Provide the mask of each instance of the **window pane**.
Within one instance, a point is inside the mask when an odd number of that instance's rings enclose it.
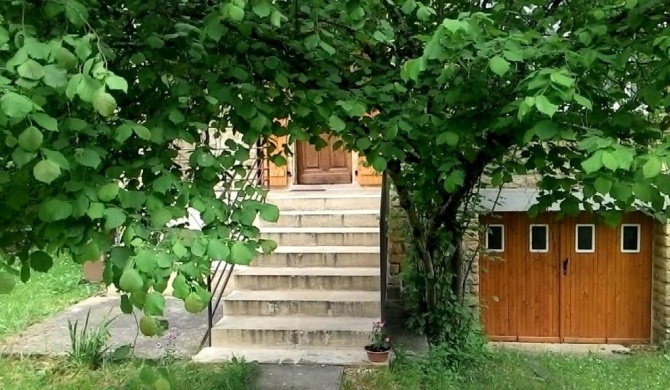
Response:
[[[638,245],[639,227],[632,225],[622,226],[622,249],[625,251],[639,251]]]
[[[593,251],[594,249],[593,236],[593,232],[594,226],[577,226],[577,251]]]
[[[487,243],[487,249],[492,250],[503,250],[503,226],[488,226]]]
[[[547,250],[548,240],[547,241],[548,226],[531,226],[531,249],[538,251],[543,251]]]

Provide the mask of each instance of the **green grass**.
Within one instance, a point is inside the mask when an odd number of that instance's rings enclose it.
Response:
[[[55,359],[40,359],[34,358],[18,359],[0,358],[0,381],[3,390],[29,390],[33,389],[68,390],[89,390],[122,389],[130,390],[147,388],[140,381],[140,371],[145,364],[154,365],[158,363],[135,360],[119,363],[107,363],[97,370],[90,370],[84,367],[72,365],[65,358]],[[217,390],[240,390],[251,389],[256,373],[257,365],[239,362],[222,365],[200,365],[188,362],[175,361],[166,364],[172,381],[172,389]]]
[[[457,373],[450,372],[437,362],[420,365],[413,361],[400,362],[391,369],[363,370],[348,370],[343,381],[342,390],[420,390],[433,390],[520,389],[564,389],[607,390],[670,389],[670,361],[660,353],[637,353],[631,356],[598,357],[593,355],[587,356],[573,356],[552,354],[534,355],[508,351],[496,351],[483,358],[481,363],[469,369],[464,369]]]
[[[0,340],[13,333],[23,330],[28,326],[62,310],[68,306],[101,291],[101,286],[86,283],[80,284],[82,277],[81,266],[66,258],[56,258],[52,269],[47,273],[33,272],[29,281],[25,284],[19,282],[13,291],[8,295],[0,295]]]

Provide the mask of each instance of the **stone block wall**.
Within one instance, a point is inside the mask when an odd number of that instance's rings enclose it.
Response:
[[[670,341],[670,225],[656,223],[654,230],[653,254],[652,311],[652,337],[654,342],[658,344],[664,344]]]

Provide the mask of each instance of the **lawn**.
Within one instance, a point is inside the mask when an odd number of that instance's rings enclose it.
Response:
[[[68,306],[100,292],[101,286],[80,282],[82,275],[81,266],[66,258],[56,258],[52,269],[47,273],[33,272],[29,281],[25,284],[19,282],[13,291],[8,295],[0,295],[0,340],[11,334],[24,329],[28,326],[62,310]]]
[[[410,360],[399,362],[390,369],[360,370],[352,369],[346,371],[341,390],[429,390],[522,389],[526,390],[543,389],[607,390],[670,389],[670,361],[660,353],[642,352],[629,356],[598,357],[593,355],[587,356],[574,356],[550,354],[532,355],[509,351],[497,351],[491,353],[470,369],[454,373],[441,367],[439,362],[427,362],[423,365]]]
[[[79,390],[146,389],[140,379],[140,371],[144,365],[154,365],[159,363],[132,360],[120,363],[106,363],[97,371],[71,364],[66,358],[53,358],[49,359],[31,358],[20,359],[0,357],[0,381],[3,390],[28,390],[33,389],[68,390],[75,389]],[[215,390],[243,390],[251,388],[257,367],[253,364],[239,362],[222,365],[202,365],[178,361],[166,363],[172,382],[172,389]]]

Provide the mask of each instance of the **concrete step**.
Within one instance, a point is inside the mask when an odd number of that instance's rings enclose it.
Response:
[[[228,362],[235,358],[243,358],[248,362],[256,362],[260,364],[307,365],[359,366],[378,365],[370,362],[363,348],[351,348],[347,349],[337,348],[314,348],[272,347],[264,346],[252,347],[239,347],[231,348],[211,347],[203,348],[192,360],[199,363],[223,363]]]
[[[380,263],[379,252],[379,245],[375,246],[279,246],[273,253],[258,256],[251,265],[257,267],[378,267]]]
[[[261,230],[261,237],[267,239],[272,240],[283,246],[302,246],[313,245],[336,246],[378,246],[380,241],[379,234],[379,228],[367,227],[351,228],[353,227],[337,227],[333,228],[329,227],[296,227],[292,228],[284,227],[263,227]]]
[[[380,293],[373,291],[330,291],[296,290],[250,291],[237,290],[224,298],[223,311],[227,316],[246,316],[250,315],[259,316],[312,316],[335,317],[341,316],[350,317],[379,317],[381,313]]]
[[[264,345],[269,346],[317,347],[350,348],[363,348],[369,341],[373,322],[379,318],[331,317],[289,317],[279,316],[275,317],[261,316],[225,316],[212,328],[212,347],[254,346]]]
[[[302,289],[321,290],[380,291],[380,268],[354,267],[342,267],[338,268],[324,267],[290,268],[260,267],[250,267],[237,271],[234,277],[235,288],[241,290],[279,290]]]
[[[281,211],[278,222],[273,224],[259,220],[259,226],[294,227],[379,227],[379,209],[375,210],[293,210]]]
[[[349,210],[356,209],[379,210],[381,203],[381,192],[378,194],[362,194],[343,192],[333,193],[327,192],[276,192],[270,191],[267,199],[268,203],[274,204],[281,210]]]

